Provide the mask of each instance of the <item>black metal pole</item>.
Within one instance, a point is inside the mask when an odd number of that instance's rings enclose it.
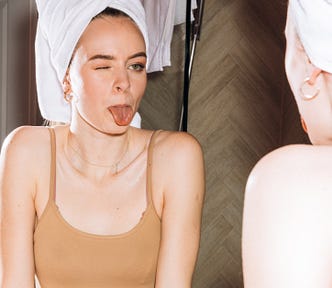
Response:
[[[191,0],[187,0],[186,11],[186,29],[185,50],[185,55],[184,76],[183,98],[183,106],[182,127],[182,131],[187,131],[188,121],[188,100],[189,96],[190,76],[190,54],[191,32]]]
[[[197,36],[197,40],[200,40],[201,31],[202,27],[202,23],[204,11],[204,8],[205,0],[198,0],[198,14],[197,21],[195,21],[195,33]]]

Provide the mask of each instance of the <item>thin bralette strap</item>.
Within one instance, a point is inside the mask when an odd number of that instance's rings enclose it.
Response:
[[[50,178],[49,197],[50,199],[55,200],[55,188],[56,182],[55,184],[56,164],[56,146],[55,133],[53,128],[49,127],[48,129],[50,133],[51,151],[50,173]]]
[[[155,142],[155,138],[156,139],[158,135],[162,130],[158,130],[153,132],[151,137],[150,140],[148,148],[147,168],[147,176],[146,174],[147,180],[147,189],[148,199],[149,203],[152,203],[152,172],[153,154],[153,150]]]

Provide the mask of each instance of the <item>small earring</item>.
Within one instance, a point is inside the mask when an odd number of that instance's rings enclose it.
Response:
[[[69,103],[72,101],[73,97],[71,88],[71,84],[70,83],[68,71],[67,70],[66,75],[62,84],[63,91],[64,95],[64,100]]]
[[[302,116],[300,114],[300,119],[302,127],[304,131],[304,132],[308,134],[308,132],[306,124]]]
[[[315,87],[315,85],[310,84],[310,77],[306,77],[308,78],[305,78],[300,88],[300,90],[301,98],[304,100],[311,100],[315,98],[319,94],[320,90],[319,88]]]
[[[64,98],[66,102],[70,103],[72,101],[73,97],[74,96],[70,93],[64,93]]]

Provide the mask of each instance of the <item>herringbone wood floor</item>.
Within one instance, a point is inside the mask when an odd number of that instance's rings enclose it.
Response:
[[[253,166],[265,154],[283,144],[306,142],[307,138],[300,129],[298,114],[287,84],[283,68],[284,38],[283,33],[286,8],[286,3],[274,1],[254,0],[207,0],[205,6],[205,11],[201,39],[198,45],[193,70],[190,92],[189,119],[189,132],[198,138],[203,147],[206,164],[206,194],[203,218],[201,246],[193,284],[195,288],[214,288],[243,287],[241,263],[241,228],[244,193],[246,180]],[[172,50],[173,54],[173,65],[163,72],[151,74],[148,89],[141,107],[144,127],[178,130],[178,126],[182,93],[183,42],[184,26],[178,26],[175,31]]]

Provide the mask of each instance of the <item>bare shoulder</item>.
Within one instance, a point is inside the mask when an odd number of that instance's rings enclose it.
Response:
[[[161,131],[157,136],[154,149],[154,156],[159,164],[158,166],[162,169],[164,175],[173,178],[188,177],[187,174],[194,175],[194,170],[199,174],[204,174],[204,161],[203,152],[201,146],[195,137],[185,132]]]
[[[304,176],[305,173],[312,173],[311,165],[318,166],[323,166],[330,163],[332,167],[332,147],[326,146],[298,145],[289,145],[277,149],[264,156],[256,165],[253,170],[251,174],[260,173],[258,174],[264,173],[265,177],[272,173],[275,176],[283,176],[284,174],[291,175],[290,174],[295,175]]]
[[[2,146],[1,153],[2,157],[4,157],[9,161],[13,161],[18,162],[18,164],[23,162],[31,164],[36,162],[43,152],[48,148],[50,140],[49,139],[49,133],[45,127],[29,126],[22,126],[14,130],[6,137]],[[25,162],[27,161],[33,161],[31,162]]]
[[[44,174],[48,167],[47,166],[49,154],[49,138],[47,129],[43,127],[22,126],[12,131],[6,138],[2,146],[0,161],[0,171],[1,193],[3,199],[11,198],[13,202],[22,203],[33,203],[29,201],[35,198],[36,192],[36,188],[39,183],[38,179],[44,179]]]
[[[204,178],[205,178],[203,153],[199,142],[190,134],[182,132],[174,132],[162,131],[157,136],[154,148],[154,157],[157,168],[156,179],[163,179],[159,181],[160,187],[164,187],[165,195],[175,196],[180,198],[180,194],[186,198],[185,194],[189,194],[191,198],[195,193],[192,191],[196,191],[196,194],[203,195],[204,191]],[[177,194],[173,192],[177,190]]]
[[[167,153],[168,156],[173,158],[184,157],[202,157],[202,152],[201,145],[195,137],[188,133],[184,132],[164,131],[160,131],[157,137],[156,141],[156,145],[157,153]]]
[[[324,146],[298,145],[290,145],[278,149],[266,155],[259,161],[251,172],[247,182],[246,193],[249,194],[267,193],[272,194],[272,193],[298,196],[329,191],[332,198],[332,183],[330,171],[332,171],[332,147]]]
[[[45,143],[49,143],[49,133],[47,127],[37,126],[22,126],[13,130],[5,139],[3,145],[3,149],[23,150],[24,151],[29,150],[30,152],[34,150],[39,150]]]
[[[331,223],[332,211],[331,207],[332,199],[332,181],[331,177],[332,159],[332,147],[304,145],[291,145],[276,150],[263,157],[254,168],[247,183],[243,215],[242,248],[244,277],[246,286],[258,288],[264,287],[330,287],[331,279],[330,267],[331,259],[332,221]]]

